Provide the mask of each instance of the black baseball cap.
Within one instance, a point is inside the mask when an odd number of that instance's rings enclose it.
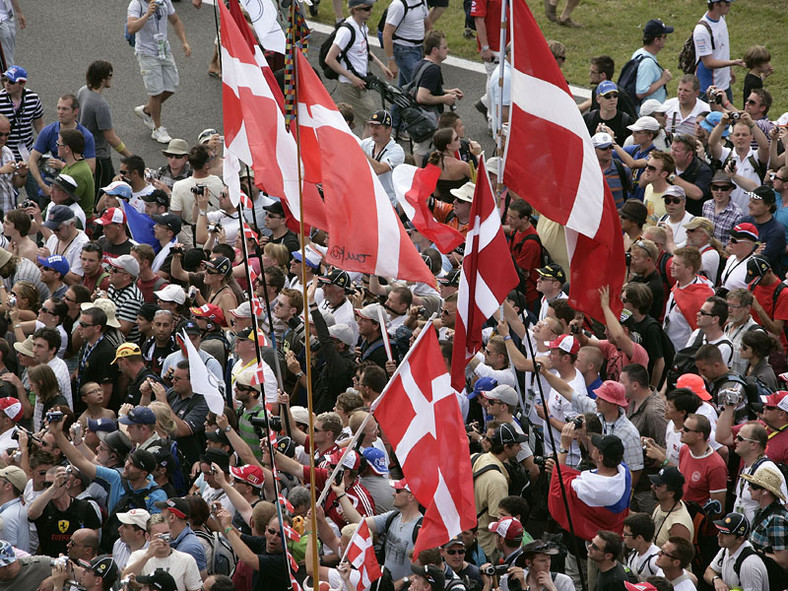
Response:
[[[168,572],[163,569],[157,569],[152,573],[145,576],[136,576],[136,582],[147,586],[156,591],[177,591],[177,585],[173,577]]]
[[[594,434],[591,438],[593,445],[607,458],[617,463],[622,461],[624,453],[624,447],[620,437],[613,435],[609,435],[603,436],[599,434]]]

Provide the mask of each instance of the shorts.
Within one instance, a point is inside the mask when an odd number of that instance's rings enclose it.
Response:
[[[427,4],[429,8],[436,7],[448,7],[449,4],[449,0],[427,0]]]
[[[137,54],[137,58],[146,91],[149,96],[157,96],[165,92],[169,92],[173,93],[177,91],[179,84],[179,76],[176,64],[172,55],[162,59],[156,56]]]
[[[340,101],[347,103],[353,108],[354,114],[354,120],[357,125],[356,129],[357,135],[361,136],[368,120],[376,109],[375,97],[377,93],[358,89],[349,83],[340,82],[336,85]]]

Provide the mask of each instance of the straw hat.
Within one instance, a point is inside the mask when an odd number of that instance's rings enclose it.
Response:
[[[753,475],[741,474],[740,477],[754,485],[762,487],[768,491],[781,501],[785,502],[785,497],[781,491],[782,478],[780,472],[769,466],[760,466]]]

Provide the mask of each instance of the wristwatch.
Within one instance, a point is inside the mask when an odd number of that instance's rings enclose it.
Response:
[[[232,427],[229,425],[222,429],[223,432],[228,433],[232,430]]]
[[[676,178],[676,174],[675,173],[672,173],[668,176],[667,180],[672,183]]]
[[[569,452],[568,450],[562,447],[559,447],[558,452],[560,454],[568,454]]]

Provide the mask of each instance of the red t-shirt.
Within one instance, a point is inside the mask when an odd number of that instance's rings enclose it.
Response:
[[[648,369],[649,358],[647,353],[643,347],[637,343],[633,343],[634,348],[632,358],[628,357],[622,350],[620,350],[608,340],[600,340],[598,346],[607,362],[607,379],[618,381],[622,368],[626,365],[633,364],[638,364]]]
[[[779,295],[775,307],[773,296],[774,292],[781,282],[776,281],[772,284],[767,286],[760,282],[753,286],[752,293],[772,320],[782,320],[788,323],[788,289],[783,289]],[[756,310],[752,309],[751,315],[756,322],[763,324]],[[784,332],[779,336],[784,349],[788,344]]]
[[[347,496],[353,505],[362,517],[370,517],[375,515],[375,504],[370,493],[356,480],[346,491]],[[349,523],[341,510],[339,501],[336,500],[336,495],[331,489],[327,495],[323,506],[327,517],[331,518],[340,529]],[[318,493],[323,490],[330,475],[330,471],[322,468],[315,468],[315,482]],[[310,480],[310,468],[307,466],[303,466],[303,480],[308,483]]]
[[[501,0],[473,0],[471,7],[471,17],[485,18],[485,27],[488,44],[491,50],[496,52],[500,52],[500,31],[502,3]],[[508,43],[510,33],[508,19],[507,22],[507,41]],[[477,45],[481,48],[477,39]]]
[[[711,493],[725,492],[727,484],[727,468],[724,461],[716,452],[709,448],[707,454],[698,458],[693,457],[688,446],[684,444],[679,451],[679,468],[685,479],[683,499],[687,501],[694,501],[702,505],[709,500]]]
[[[535,227],[531,226],[526,230],[517,232],[510,238],[509,247],[511,252],[518,267],[529,273],[526,284],[527,290],[525,295],[528,303],[531,304],[539,299],[539,294],[536,290],[536,274],[535,270],[541,266],[541,254],[542,250],[541,241],[534,239],[526,239],[527,236],[534,236],[539,237]]]

